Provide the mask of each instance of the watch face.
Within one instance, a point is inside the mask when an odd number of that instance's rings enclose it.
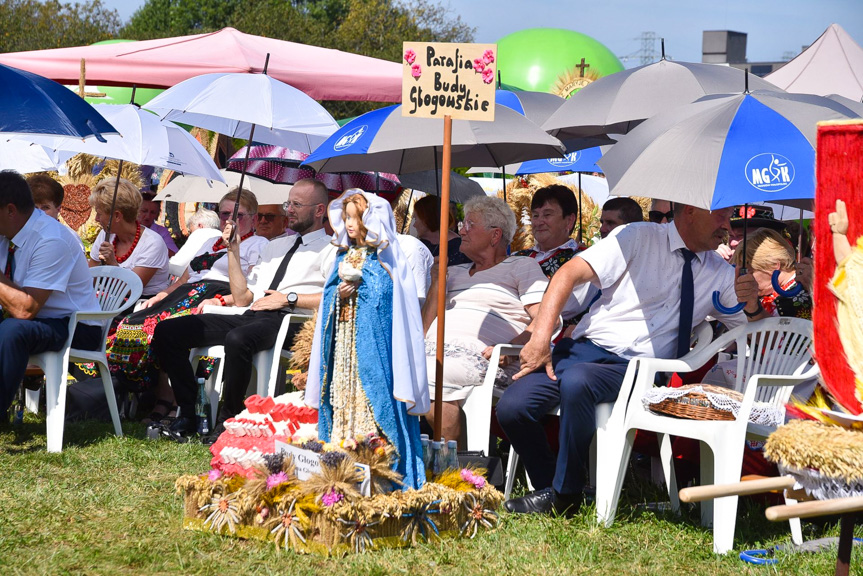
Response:
[[[298,296],[296,293],[292,292],[287,294],[287,300],[290,305],[294,305],[296,304],[298,300]]]

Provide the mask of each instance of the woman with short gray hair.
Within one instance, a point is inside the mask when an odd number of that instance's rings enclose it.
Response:
[[[443,384],[443,408],[441,431],[446,438],[460,440],[461,432],[460,408],[474,386],[481,385],[489,364],[490,348],[499,343],[522,343],[528,339],[522,334],[537,312],[548,281],[538,263],[530,257],[507,255],[507,247],[515,232],[515,216],[507,204],[498,198],[481,197],[470,200],[465,206],[465,219],[461,228],[461,250],[473,262],[448,267],[445,336],[446,375]],[[437,329],[437,275],[436,264],[432,271],[432,281],[423,310],[423,320],[426,337],[427,372],[430,382],[430,397],[435,398],[435,341]],[[497,378],[502,385],[508,381],[508,375],[500,371]],[[432,424],[433,413],[425,416]]]

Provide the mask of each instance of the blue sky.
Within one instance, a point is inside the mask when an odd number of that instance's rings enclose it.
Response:
[[[588,34],[604,44],[619,57],[633,54],[641,48],[640,35],[648,30],[666,39],[666,52],[676,60],[701,61],[702,31],[727,29],[747,33],[747,57],[749,61],[765,61],[780,60],[786,52],[798,53],[802,46],[810,44],[832,23],[839,23],[858,44],[863,45],[863,0],[591,0],[449,0],[450,7],[461,15],[464,21],[477,29],[476,42],[493,43],[507,34],[527,28],[542,27],[561,27]],[[117,9],[123,19],[128,19],[144,2],[140,0],[104,0],[105,5]],[[639,61],[635,58],[625,63],[627,67],[638,65]]]

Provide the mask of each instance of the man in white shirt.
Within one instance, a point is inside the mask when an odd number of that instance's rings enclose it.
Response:
[[[76,311],[98,311],[99,307],[84,253],[75,239],[57,220],[36,209],[29,187],[21,175],[13,171],[1,171],[0,176],[0,307],[2,311],[0,318],[0,416],[6,413],[23,378],[30,354],[60,350],[68,338],[69,316]],[[82,324],[75,331],[73,346],[77,348],[97,349],[102,332],[99,324]]]
[[[434,258],[428,248],[418,239],[412,236],[404,234],[397,234],[397,240],[402,251],[407,261],[415,281],[417,296],[421,306],[425,300],[431,280],[430,274],[432,265],[434,264]]]
[[[239,242],[235,237],[228,250],[231,294],[221,299],[206,300],[199,305],[251,306],[242,315],[198,314],[163,321],[155,328],[152,345],[162,367],[168,374],[179,407],[184,416],[175,420],[170,429],[173,437],[185,436],[195,432],[197,427],[194,408],[197,390],[189,355],[191,348],[221,344],[225,346],[223,400],[217,423],[212,432],[204,441],[212,443],[224,429],[221,423],[243,410],[246,390],[252,373],[252,358],[255,353],[273,347],[284,315],[294,311],[313,313],[318,307],[323,287],[331,271],[336,251],[323,227],[328,201],[326,186],[312,179],[303,179],[294,185],[286,205],[289,225],[298,234],[272,240],[263,250],[260,264],[254,267],[247,281],[239,262]],[[225,228],[223,237],[227,242],[232,226],[230,222]]]
[[[710,315],[731,327],[765,316],[757,297],[757,284],[751,274],[734,278],[734,270],[714,252],[729,229],[730,209],[709,211],[683,205],[675,205],[673,222],[663,224],[637,223],[617,228],[606,238],[567,263],[555,274],[543,299],[539,316],[529,329],[533,335],[521,354],[521,371],[514,377],[516,381],[506,390],[497,407],[498,420],[523,460],[536,492],[506,502],[506,509],[518,513],[557,512],[574,513],[580,507],[589,447],[595,431],[595,405],[616,400],[629,359],[635,357],[677,358],[686,352],[692,327]],[[563,339],[551,352],[549,344],[555,322],[573,287],[589,282],[601,288],[602,295],[576,327],[571,339]],[[560,408],[560,448],[557,457],[553,454],[542,430],[542,418],[558,404]],[[714,290],[719,290],[721,302],[728,307],[745,301],[745,314],[723,315],[713,308],[711,297]]]

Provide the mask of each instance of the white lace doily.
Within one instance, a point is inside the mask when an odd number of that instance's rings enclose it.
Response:
[[[859,479],[849,484],[843,479],[825,476],[815,469],[801,469],[790,467],[786,465],[783,470],[795,478],[796,482],[810,495],[819,500],[863,496],[863,479]]]
[[[710,391],[699,385],[692,385],[680,388],[656,387],[650,390],[642,399],[644,408],[650,410],[652,404],[657,404],[667,399],[676,399],[694,392],[704,394],[714,409],[730,412],[737,418],[741,406],[741,402],[725,394]],[[784,409],[778,409],[764,402],[754,402],[749,418],[750,422],[765,426],[778,426],[784,423]]]

